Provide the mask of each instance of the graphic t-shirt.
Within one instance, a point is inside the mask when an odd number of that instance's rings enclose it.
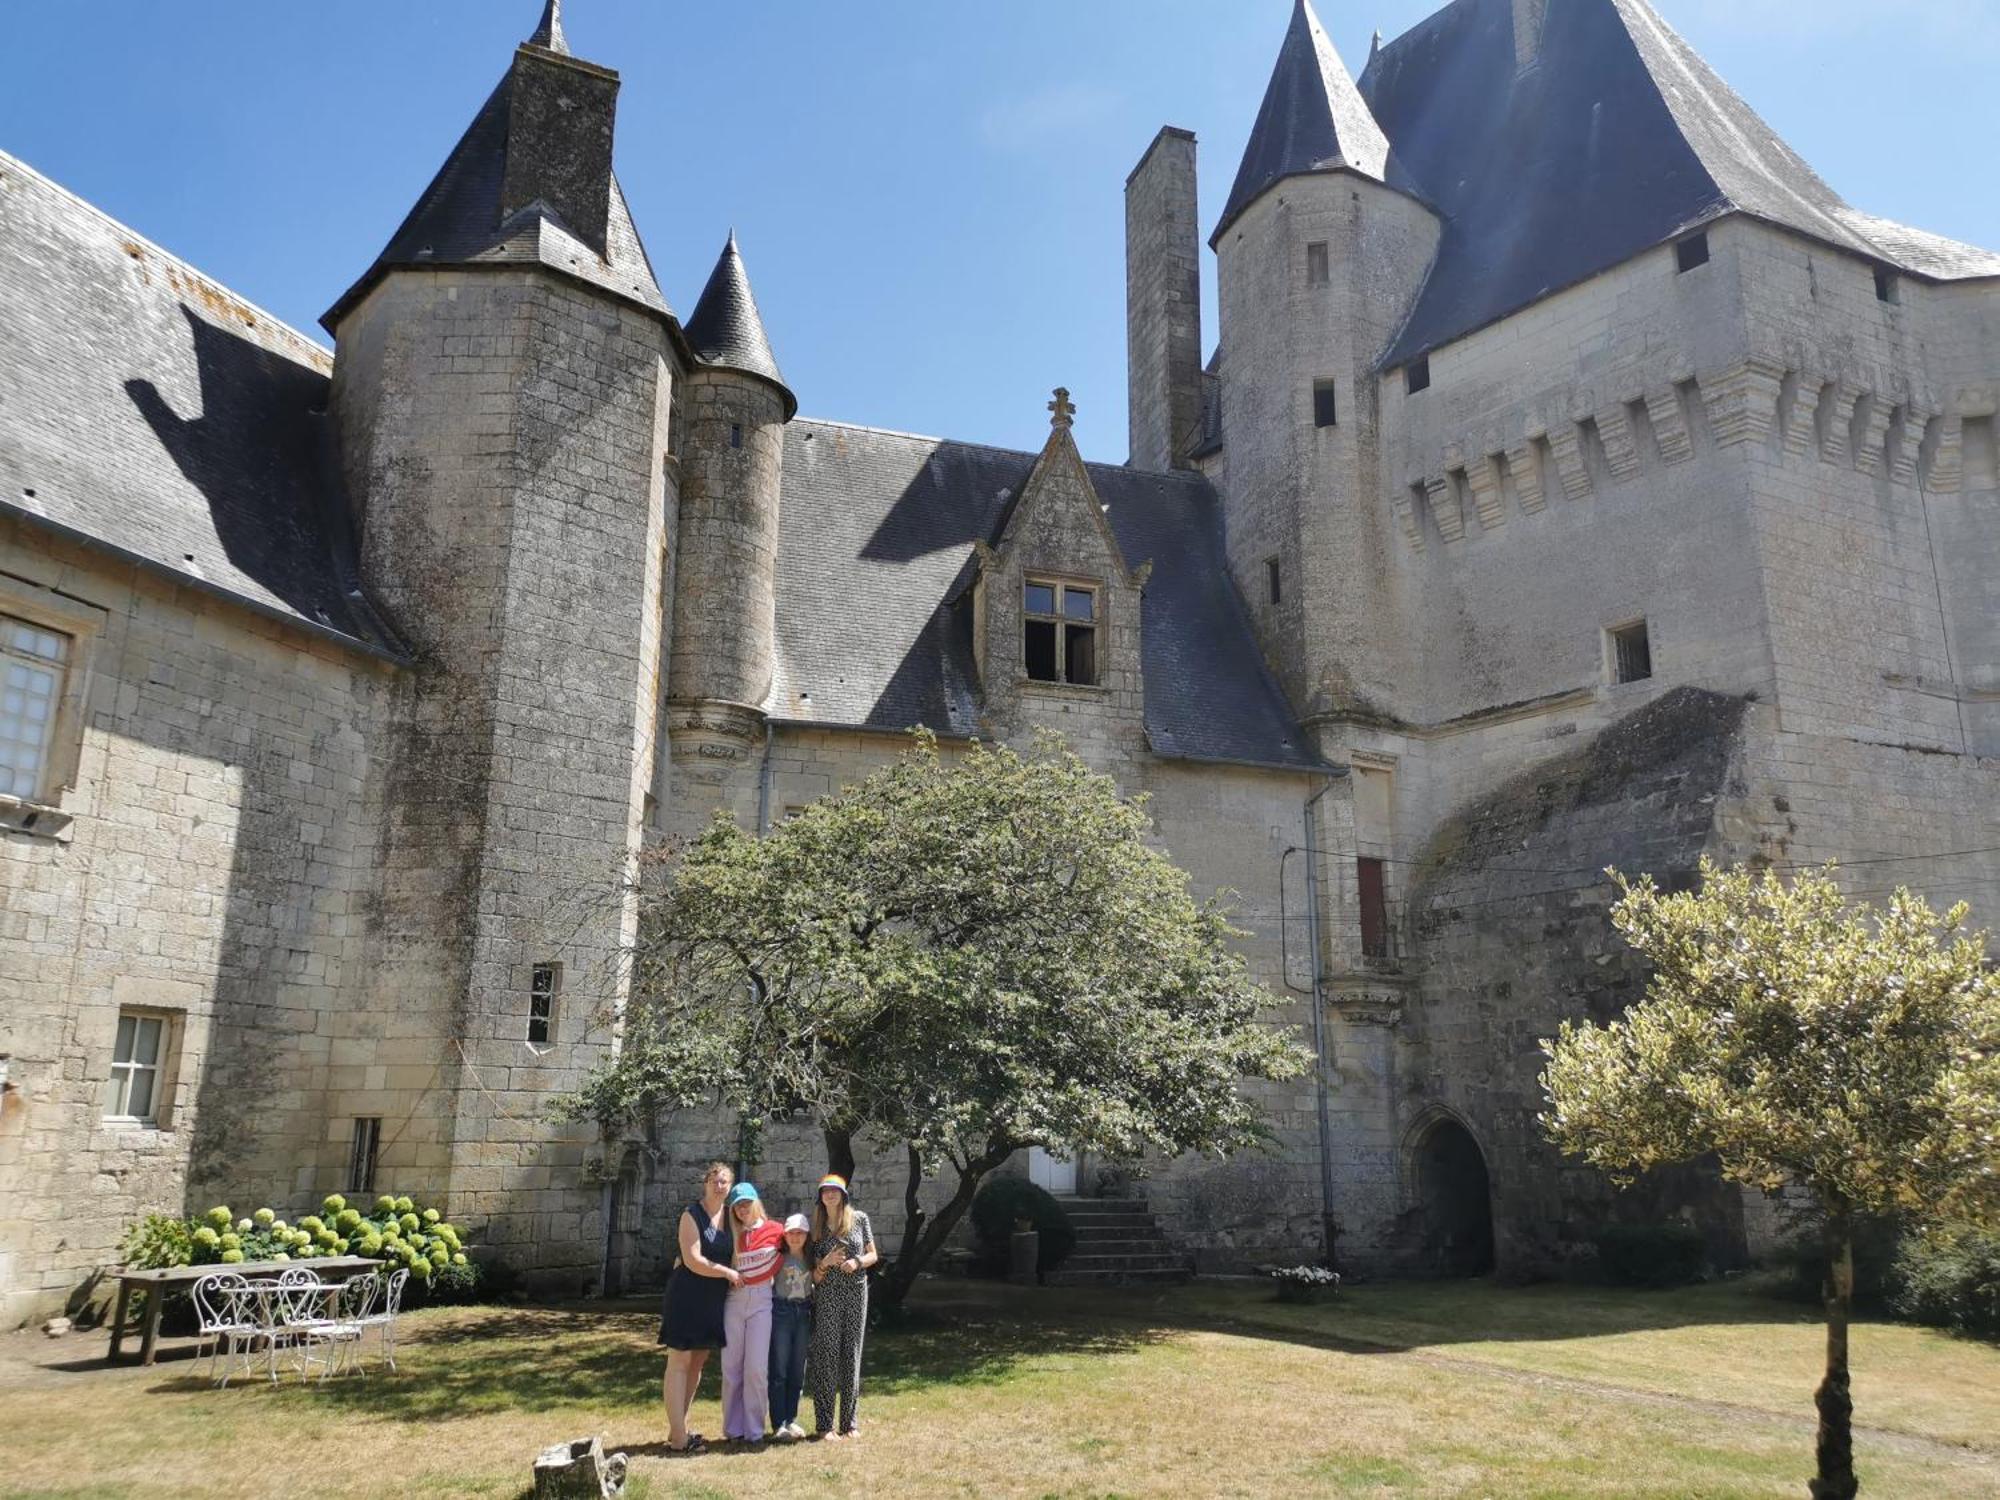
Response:
[[[782,1222],[767,1218],[743,1234],[733,1262],[746,1287],[770,1282],[777,1274],[784,1245],[784,1231]]]
[[[775,1287],[775,1296],[781,1300],[796,1301],[808,1301],[812,1298],[814,1289],[810,1268],[802,1255],[794,1255],[787,1250],[783,1255]]]

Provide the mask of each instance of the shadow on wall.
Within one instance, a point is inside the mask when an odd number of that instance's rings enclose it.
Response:
[[[138,695],[139,709],[120,724],[191,770],[189,792],[199,797],[181,831],[181,862],[174,880],[148,881],[131,904],[164,911],[169,928],[193,934],[198,950],[217,929],[211,903],[221,903],[208,1033],[195,1074],[175,1080],[180,1111],[193,1111],[184,1207],[298,1205],[333,1186],[312,1172],[327,1132],[322,1096],[329,1059],[321,1017],[344,994],[339,952],[349,893],[342,879],[372,863],[340,836],[370,826],[358,806],[370,781],[365,738],[373,689],[365,674],[351,674],[355,700],[311,702],[284,647],[248,629],[229,643],[190,633],[140,681],[120,684]],[[148,377],[126,380],[125,392],[175,466],[206,502],[214,540],[194,529],[183,542],[189,572],[222,583],[230,569],[310,620],[374,640],[373,621],[359,625],[347,597],[355,563],[332,449],[326,377],[213,323],[183,303],[200,393],[199,415],[177,415]]]

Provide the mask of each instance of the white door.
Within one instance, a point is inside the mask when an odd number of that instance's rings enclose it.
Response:
[[[1040,1147],[1031,1147],[1029,1157],[1029,1175],[1033,1183],[1054,1194],[1074,1194],[1076,1190],[1076,1165],[1073,1159],[1062,1159],[1054,1157]]]

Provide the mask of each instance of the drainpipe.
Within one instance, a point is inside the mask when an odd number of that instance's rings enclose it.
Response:
[[[1316,1066],[1316,1099],[1325,1255],[1329,1268],[1334,1268],[1336,1240],[1329,1079],[1333,1062],[1324,1013],[1324,978],[1320,928],[1319,860],[1321,851],[1316,829],[1315,806],[1336,784],[1331,780],[1305,802],[1303,811],[1306,858],[1308,904],[1307,923],[1312,979],[1312,1027]]]
[[[758,787],[757,832],[760,838],[769,833],[770,817],[771,775],[774,744],[774,722],[767,714],[764,729],[764,741]]]

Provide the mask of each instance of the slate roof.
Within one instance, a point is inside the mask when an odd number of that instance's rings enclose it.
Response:
[[[1038,455],[803,418],[787,427],[777,577],[777,672],[768,708],[775,718],[894,730],[922,724],[944,734],[973,734],[979,726],[969,611],[960,600],[972,578],[975,541],[992,541]],[[1203,477],[1089,464],[1088,471],[1128,564],[1154,563],[1141,608],[1146,733],[1161,756],[1322,770],[1262,659],[1225,561],[1219,498]]]
[[[395,644],[362,600],[327,406],[329,356],[322,348],[4,153],[0,153],[0,510],[96,545],[194,586],[376,651],[394,653]]]
[[[786,398],[788,416],[796,412],[797,402],[782,376],[764,328],[733,230],[682,332],[695,353],[706,364],[753,374],[781,388]]]
[[[1275,181],[1297,173],[1346,166],[1381,182],[1388,172],[1389,144],[1307,0],[1295,0],[1293,15],[1228,199],[1209,244],[1217,243],[1238,214]]]
[[[603,260],[541,203],[532,204],[501,220],[513,72],[511,68],[483,105],[438,172],[373,263],[321,318],[322,325],[331,330],[390,267],[537,262],[667,314],[671,311],[660,290],[615,174],[610,183],[606,254]]]
[[[1549,0],[1539,61],[1527,69],[1516,68],[1511,0],[1456,0],[1374,53],[1359,90],[1393,148],[1390,184],[1413,191],[1438,210],[1444,223],[1438,256],[1410,317],[1381,362],[1392,367],[1728,212],[1744,212],[1918,275],[1941,279],[2000,275],[2000,256],[1876,219],[1850,208],[1641,0]]]

